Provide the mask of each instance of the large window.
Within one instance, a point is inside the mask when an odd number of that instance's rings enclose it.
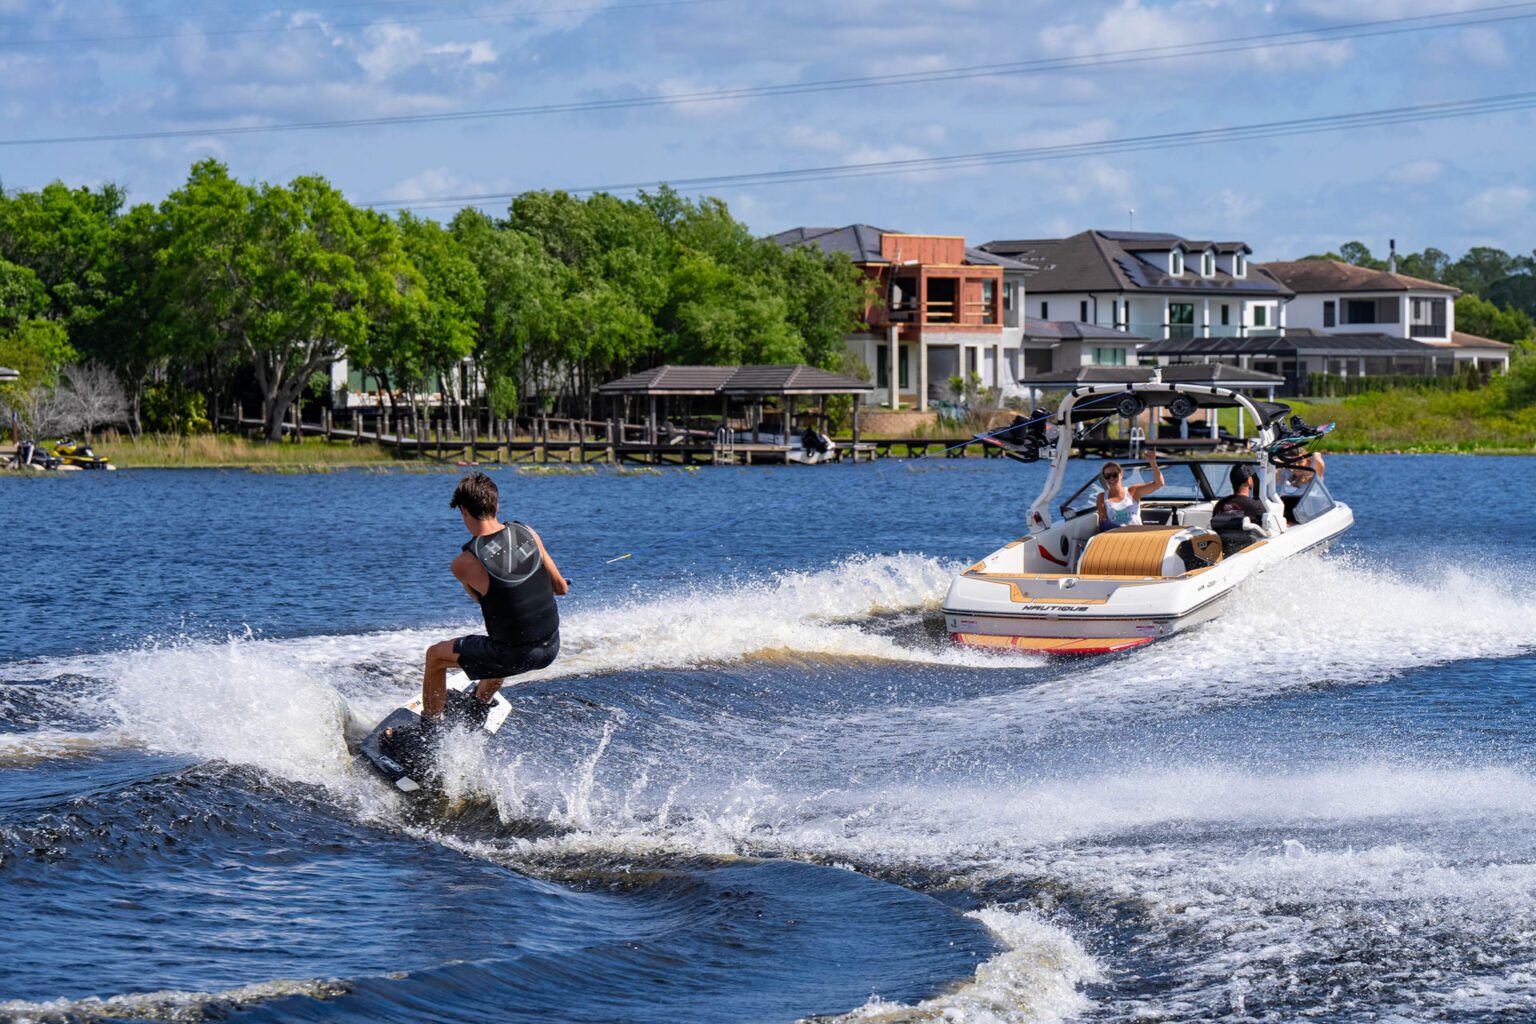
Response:
[[[1400,299],[1393,297],[1371,299],[1349,299],[1342,302],[1342,323],[1347,324],[1393,324],[1401,321],[1401,308]]]
[[[1336,301],[1324,301],[1322,314],[1323,318],[1323,325],[1326,329],[1337,325],[1336,307]]]
[[[1447,300],[1443,298],[1412,298],[1410,308],[1410,337],[1443,339],[1448,336],[1447,311]]]
[[[1255,327],[1268,327],[1268,307],[1264,305],[1255,305],[1253,308],[1253,323]]]
[[[1098,366],[1127,366],[1126,351],[1123,347],[1094,347],[1091,351],[1092,364]]]
[[[1194,336],[1194,316],[1195,308],[1193,303],[1169,303],[1168,307],[1169,315],[1169,338],[1186,338]]]
[[[981,279],[982,323],[993,324],[997,322],[996,308],[997,290],[997,282],[992,279]]]

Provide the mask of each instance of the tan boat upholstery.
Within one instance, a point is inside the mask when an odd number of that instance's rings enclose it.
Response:
[[[1079,575],[1088,576],[1134,576],[1157,577],[1176,576],[1188,571],[1178,550],[1180,543],[1188,542],[1194,554],[1207,564],[1221,560],[1221,541],[1214,533],[1196,528],[1143,525],[1122,527],[1095,535],[1085,547],[1078,568]]]

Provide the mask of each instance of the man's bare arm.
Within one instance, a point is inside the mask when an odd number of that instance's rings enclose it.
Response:
[[[482,564],[465,551],[455,558],[451,566],[451,571],[472,599],[479,603],[489,587],[489,575]]]
[[[543,563],[551,578],[553,593],[558,596],[563,596],[569,592],[569,581],[564,578],[559,571],[536,531],[529,527],[529,529],[539,546]]]

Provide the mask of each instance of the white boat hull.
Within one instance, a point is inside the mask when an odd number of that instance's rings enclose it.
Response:
[[[1325,549],[1354,522],[1348,505],[1337,504],[1325,514],[1307,523],[1291,527],[1213,565],[1176,576],[1101,576],[1023,571],[1033,536],[1021,539],[993,553],[953,581],[943,605],[946,630],[957,642],[979,646],[1041,651],[1049,653],[1103,653],[1138,646],[1203,623],[1219,615],[1233,590],[1247,579],[1284,560],[1307,551]]]

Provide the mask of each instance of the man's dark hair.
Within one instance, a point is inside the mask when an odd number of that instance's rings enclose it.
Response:
[[[1245,463],[1238,463],[1233,466],[1229,475],[1229,480],[1234,494],[1241,490],[1245,483],[1255,479],[1258,474],[1252,465]]]
[[[495,518],[498,510],[499,494],[495,484],[485,473],[470,473],[462,478],[455,489],[450,504],[450,508],[462,508],[473,518],[482,520]]]

